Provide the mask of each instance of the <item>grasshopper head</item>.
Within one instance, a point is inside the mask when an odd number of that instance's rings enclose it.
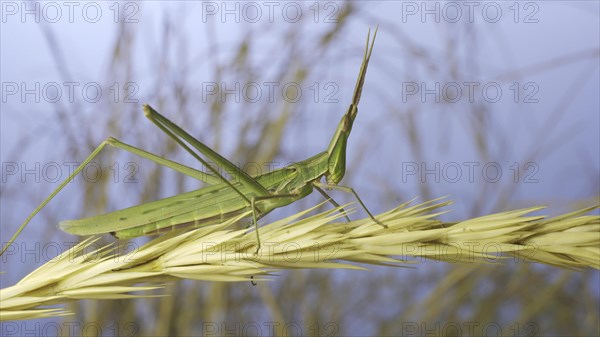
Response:
[[[370,30],[367,38],[365,51],[355,88],[352,101],[346,113],[342,118],[327,150],[328,156],[328,170],[325,174],[328,184],[338,184],[342,179],[345,173],[347,140],[352,129],[353,124],[358,112],[358,106],[360,99],[365,78],[377,31],[377,28],[374,33],[373,40],[370,40]]]

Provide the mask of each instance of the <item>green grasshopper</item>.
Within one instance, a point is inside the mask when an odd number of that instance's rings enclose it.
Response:
[[[140,236],[158,234],[175,228],[196,227],[219,223],[235,216],[252,213],[258,245],[256,252],[261,248],[257,220],[273,210],[285,206],[310,194],[316,189],[335,206],[340,206],[325,193],[324,189],[336,189],[352,193],[373,221],[382,226],[387,227],[373,217],[355,191],[349,187],[337,186],[345,174],[346,146],[356,116],[364,82],[377,31],[375,29],[372,42],[368,32],[366,47],[352,101],[346,113],[342,118],[327,150],[302,161],[271,172],[252,177],[216,152],[192,136],[148,105],[144,105],[143,109],[146,117],[206,167],[210,170],[212,174],[194,169],[127,144],[111,137],[101,143],[71,175],[46,199],[32,212],[1,252],[0,256],[14,240],[33,217],[107,145],[127,151],[212,185],[193,191],[101,215],[75,220],[62,221],[58,226],[64,231],[72,234],[81,235],[101,234],[109,232],[118,238],[132,238]],[[237,177],[236,181],[228,180],[196,152],[188,144],[228,172],[232,172]],[[321,182],[324,176],[326,183]]]

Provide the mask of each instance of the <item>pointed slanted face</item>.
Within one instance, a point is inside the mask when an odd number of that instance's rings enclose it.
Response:
[[[346,114],[341,119],[333,139],[327,151],[329,155],[328,162],[328,172],[325,174],[327,183],[336,185],[341,181],[345,174],[346,166],[346,150],[348,138],[350,134],[354,120],[358,111],[357,107],[352,103]]]
[[[336,185],[344,178],[346,167],[346,148],[348,139],[355,119],[358,113],[358,107],[367,70],[377,31],[376,29],[372,41],[370,39],[370,31],[368,35],[366,43],[367,47],[365,51],[355,88],[352,101],[347,111],[341,120],[332,139],[327,151],[328,155],[328,170],[325,174],[327,183]]]

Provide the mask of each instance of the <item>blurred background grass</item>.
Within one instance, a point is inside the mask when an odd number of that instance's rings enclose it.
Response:
[[[101,82],[110,98],[91,104],[80,99],[56,104],[2,103],[2,161],[21,163],[74,162],[82,160],[108,135],[194,167],[195,162],[142,117],[141,104],[147,102],[235,163],[282,166],[323,150],[348,104],[361,59],[367,27],[380,26],[358,116],[348,147],[348,168],[343,185],[355,187],[375,213],[417,196],[424,201],[447,194],[456,203],[443,219],[451,221],[519,207],[546,204],[553,215],[597,202],[599,193],[598,120],[598,42],[572,49],[558,43],[574,37],[548,36],[546,42],[534,39],[564,6],[592,22],[591,27],[598,26],[597,5],[557,3],[541,6],[539,25],[498,25],[463,23],[408,24],[390,14],[393,3],[352,2],[320,4],[319,23],[314,22],[308,3],[302,4],[308,19],[290,23],[228,24],[214,18],[202,23],[197,3],[138,2],[137,24],[125,23],[126,9],[110,33],[64,31],[73,25],[39,24],[36,29],[43,44],[34,46],[51,65],[52,71],[42,68],[41,75],[57,81]],[[426,260],[415,269],[371,268],[370,272],[301,270],[282,273],[271,283],[257,285],[182,281],[166,287],[166,297],[125,301],[84,301],[71,304],[78,315],[64,321],[94,322],[103,327],[117,326],[126,334],[132,322],[138,335],[194,335],[227,329],[239,332],[257,323],[264,335],[274,321],[276,335],[285,335],[284,328],[297,325],[305,335],[395,335],[403,333],[444,335],[491,334],[499,328],[503,335],[599,335],[599,275],[597,271],[571,271],[516,261],[485,265],[444,264]],[[97,160],[108,174],[91,184],[79,179],[46,208],[24,233],[23,242],[61,242],[68,237],[52,226],[61,220],[82,217],[118,209],[197,188],[200,183],[125,153],[109,149]],[[443,83],[472,81],[500,83],[505,95],[500,102],[433,100],[430,96],[402,101],[402,83]],[[2,237],[3,241],[56,184],[28,179],[2,181]],[[255,103],[232,96],[204,95],[207,83],[225,83],[228,88],[254,82],[298,83],[304,93],[296,103],[276,95],[272,103],[263,96]],[[429,171],[437,164],[457,163],[464,171],[457,183],[445,175],[408,176],[406,166],[423,163]],[[41,261],[16,260],[3,259],[3,287],[14,283]],[[493,183],[477,175],[473,182],[467,179],[467,162],[480,164],[497,163],[503,170],[503,178]],[[539,85],[539,104],[524,104],[522,95],[515,104],[509,87],[516,82],[522,91],[527,82]],[[315,204],[321,198],[315,195],[269,215],[273,220]],[[75,48],[76,43],[92,44],[96,33],[112,41],[100,54]],[[28,73],[5,81],[35,78],[40,68],[31,65]],[[119,99],[107,88],[117,83]],[[352,201],[348,196],[335,194],[339,202]],[[133,183],[123,183],[132,171]],[[126,102],[127,95],[138,102]]]

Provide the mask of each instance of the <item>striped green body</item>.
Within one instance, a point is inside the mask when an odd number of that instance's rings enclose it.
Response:
[[[307,196],[316,188],[324,195],[328,197],[319,185],[332,188],[342,180],[346,169],[346,144],[358,111],[358,106],[375,37],[369,47],[370,33],[367,39],[367,45],[351,103],[342,118],[334,134],[327,150],[300,162],[252,178],[228,160],[192,136],[148,105],[143,106],[146,117],[211,171],[209,178],[202,178],[203,173],[110,138],[98,147],[87,159],[86,164],[106,145],[114,146],[139,155],[211,184],[211,186],[152,202],[105,214],[82,219],[62,221],[59,225],[61,229],[71,234],[84,235],[111,233],[119,238],[129,238],[160,233],[166,231],[184,227],[196,227],[219,223],[238,215],[244,214],[253,215],[255,226],[258,219],[276,208],[282,207]],[[195,151],[198,151],[228,172],[232,172],[236,179],[227,180]],[[372,219],[377,222],[352,189],[346,188],[353,193]],[[322,178],[326,180],[326,184],[321,183]]]
[[[245,213],[251,216],[252,207],[225,183],[221,183],[159,200],[108,213],[82,219],[62,221],[59,226],[63,231],[77,235],[85,235],[100,234],[109,232],[121,239],[157,234],[167,231],[183,228],[192,228],[219,223],[238,215]],[[302,162],[255,177],[258,183],[274,194],[297,194],[298,196],[259,201],[256,206],[260,218],[275,209],[287,205],[310,194],[313,190],[313,186],[309,182],[322,176],[328,165],[327,152],[323,152]],[[257,196],[240,182],[234,182],[234,187],[249,197]]]

